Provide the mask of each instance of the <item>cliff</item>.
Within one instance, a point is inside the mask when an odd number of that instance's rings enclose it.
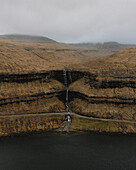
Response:
[[[106,118],[122,120],[136,120],[136,105],[135,107],[136,99],[136,95],[135,91],[136,85],[136,48],[129,49],[123,50],[114,54],[110,56],[103,57],[91,62],[87,65],[88,69],[88,74],[79,80],[70,85],[71,95],[71,100],[70,104],[73,111],[74,112],[89,116],[102,118]]]

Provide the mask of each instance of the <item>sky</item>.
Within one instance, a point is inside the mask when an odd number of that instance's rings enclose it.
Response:
[[[93,42],[99,42],[116,41],[122,43],[136,43],[136,0],[0,0],[0,34],[17,34],[40,35],[45,36],[60,42],[72,43]]]

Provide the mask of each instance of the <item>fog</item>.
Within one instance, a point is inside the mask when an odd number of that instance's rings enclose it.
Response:
[[[135,19],[136,13],[136,0],[0,0],[0,34],[20,34],[41,35],[46,36],[53,39],[57,41],[64,42],[74,43],[79,42],[97,42],[116,41],[122,43],[136,43],[136,23]]]

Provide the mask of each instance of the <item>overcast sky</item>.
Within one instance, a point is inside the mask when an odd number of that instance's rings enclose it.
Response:
[[[43,35],[58,41],[63,42],[96,42],[117,41],[123,43],[136,43],[136,0],[0,0],[0,34],[11,34],[15,33],[20,34]]]

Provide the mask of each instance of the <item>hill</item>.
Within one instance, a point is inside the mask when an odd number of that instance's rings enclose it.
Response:
[[[85,67],[91,71],[92,72],[97,72],[95,73],[105,77],[107,76],[114,77],[119,77],[119,76],[123,78],[124,77],[129,77],[127,78],[135,77],[136,73],[136,47],[133,48],[125,49],[124,49],[117,52],[111,55],[104,56],[98,59],[98,58],[93,61],[87,62],[87,63],[82,65],[81,67]]]
[[[112,53],[116,52],[122,49],[125,49],[135,47],[136,45],[132,44],[121,44],[117,42],[114,42],[110,41],[112,42],[98,43],[94,44],[96,43],[86,43],[74,44],[70,44],[70,45],[80,48],[85,48],[89,50],[99,51],[103,51],[107,52]]]
[[[20,43],[33,43],[31,44],[35,43],[33,44],[39,43],[43,43],[41,44],[46,43],[57,43],[57,42],[53,40],[46,37],[41,36],[37,36],[25,35],[16,34],[14,35],[0,35],[0,41],[6,41]]]
[[[81,64],[85,62],[88,62],[94,58],[103,56],[106,54],[110,54],[108,53],[90,51],[90,50],[87,51],[83,49],[78,49],[72,46],[56,43],[40,43],[36,44],[26,43],[16,43],[12,42],[0,41],[0,55],[1,59],[0,66],[0,73],[19,73],[19,74],[23,73],[34,72],[38,72],[57,69],[62,69],[67,66],[70,65],[70,66],[74,64]]]

